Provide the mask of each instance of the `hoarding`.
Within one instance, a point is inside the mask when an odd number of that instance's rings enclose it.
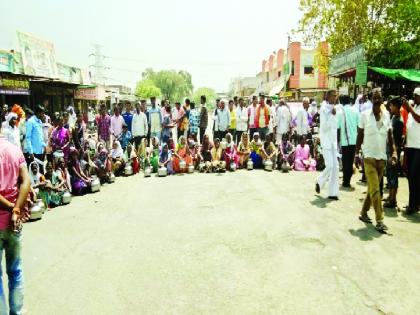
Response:
[[[48,78],[58,78],[58,74],[56,61],[55,54],[54,45],[47,41],[40,39],[28,34],[24,33],[18,31],[17,34],[22,56],[23,65],[24,73],[27,75],[31,75]]]
[[[365,51],[363,45],[358,45],[347,50],[339,54],[332,57],[329,68],[329,75],[339,74],[351,69],[355,69],[361,62],[365,61]]]

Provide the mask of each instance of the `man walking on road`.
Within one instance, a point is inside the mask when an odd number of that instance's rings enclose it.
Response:
[[[359,127],[356,148],[356,156],[358,157],[360,149],[363,143],[363,148],[365,171],[367,181],[368,189],[359,219],[367,224],[372,222],[367,213],[372,204],[375,211],[376,223],[376,229],[381,232],[385,231],[389,228],[383,223],[384,217],[380,189],[380,182],[383,177],[387,156],[387,144],[388,142],[391,158],[391,163],[394,167],[397,162],[397,152],[394,144],[389,114],[386,110],[381,108],[383,100],[381,90],[373,89],[373,108],[362,113],[359,122]]]
[[[357,131],[359,119],[359,114],[357,110],[350,104],[350,96],[340,96],[340,102],[343,106],[342,111],[339,116],[340,141],[342,150],[343,178],[343,188],[351,188],[351,178],[353,174],[353,164],[355,156],[355,148],[357,135]]]
[[[24,157],[19,148],[0,137],[0,315],[15,315],[22,314],[23,300],[23,278],[21,252],[21,235],[22,221],[28,220],[28,214],[24,212],[24,208],[30,188],[30,180]],[[5,264],[9,285],[9,313],[7,311],[7,306],[3,287],[1,266],[4,251],[6,260]]]
[[[318,178],[316,184],[316,192],[320,194],[320,191],[325,185],[328,180],[329,182],[329,189],[328,198],[332,200],[338,200],[339,182],[339,171],[337,151],[337,118],[335,105],[336,103],[337,95],[335,90],[331,90],[327,92],[327,100],[323,102],[320,112],[320,138],[323,156],[325,161],[325,168],[322,173]]]
[[[409,193],[409,203],[406,214],[410,215],[420,211],[420,196],[419,198],[420,191],[420,86],[414,90],[414,106],[411,106],[406,100],[404,103],[404,107],[409,114],[407,122],[407,157],[408,171]]]

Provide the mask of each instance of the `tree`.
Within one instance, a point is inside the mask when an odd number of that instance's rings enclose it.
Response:
[[[331,46],[332,54],[336,54],[359,44],[364,44],[365,48],[367,61],[373,65],[387,67],[414,67],[419,62],[420,52],[420,6],[420,0],[300,0],[300,8],[303,13],[297,31],[302,32],[306,43],[314,45],[325,38]]]
[[[214,103],[217,96],[216,92],[213,89],[205,87],[200,87],[193,93],[191,97],[192,101],[196,103],[196,104],[200,104],[200,99],[203,94],[204,96],[205,94],[207,103],[211,105],[212,104]]]
[[[143,80],[150,80],[157,87],[161,90],[162,95],[165,99],[169,99],[171,102],[178,101],[182,98],[187,96],[191,94],[193,89],[192,80],[191,76],[187,71],[164,70],[157,72],[153,71],[153,69],[149,68],[142,73]]]
[[[153,97],[158,97],[162,94],[160,89],[154,85],[153,81],[147,79],[145,80],[139,81],[136,86],[136,88],[135,92],[136,96],[146,99]]]

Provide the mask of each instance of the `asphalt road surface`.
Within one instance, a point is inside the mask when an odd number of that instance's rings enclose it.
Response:
[[[239,171],[223,175],[201,174],[175,176],[167,178],[144,178],[140,175],[127,178],[118,178],[115,184],[103,186],[99,193],[73,199],[72,204],[49,211],[41,221],[29,223],[24,228],[25,309],[29,315],[61,314],[335,314],[419,314],[420,304],[420,216],[408,217],[394,211],[387,211],[385,222],[390,228],[390,235],[383,235],[357,219],[366,187],[357,183],[355,192],[342,191],[340,202],[328,202],[314,193],[315,174],[250,171]],[[402,206],[407,202],[407,183],[403,181],[399,199]]]

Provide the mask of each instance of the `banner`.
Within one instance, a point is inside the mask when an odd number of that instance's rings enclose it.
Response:
[[[4,75],[0,76],[0,94],[15,95],[29,95],[29,80],[26,78],[22,78],[18,76],[8,75]]]
[[[11,54],[7,51],[0,50],[0,72],[12,72],[11,70],[12,67],[11,62],[12,58]]]
[[[73,67],[68,66],[63,64],[57,63],[58,76],[60,80],[60,81],[68,83],[81,84],[82,80],[81,75],[81,69]]]
[[[54,46],[52,43],[39,39],[28,34],[24,33],[18,31],[17,34],[21,52],[22,53],[22,57],[24,72],[27,75],[31,75],[48,78],[58,78],[57,64],[56,63]]]
[[[368,62],[362,62],[357,65],[356,70],[355,84],[361,86],[365,86],[367,83],[368,66]]]

